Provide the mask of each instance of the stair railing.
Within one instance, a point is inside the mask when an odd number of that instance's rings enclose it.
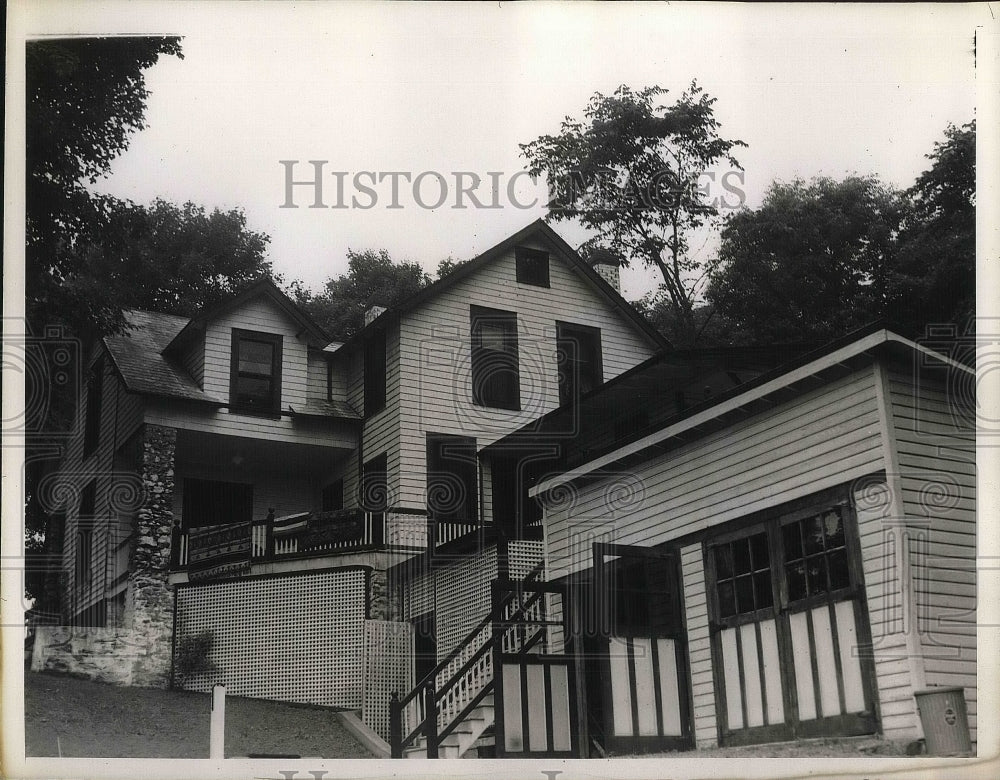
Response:
[[[392,758],[402,758],[405,750],[422,735],[426,743],[427,758],[438,758],[440,744],[493,689],[493,639],[496,626],[518,620],[529,604],[524,604],[511,615],[504,615],[514,596],[512,592],[506,594],[454,649],[401,699],[395,691],[390,697],[390,744]],[[517,584],[522,591],[539,578],[545,563],[540,562]],[[404,728],[404,713],[410,716]]]

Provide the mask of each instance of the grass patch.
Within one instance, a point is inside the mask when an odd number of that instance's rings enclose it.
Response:
[[[210,694],[112,686],[62,675],[25,673],[25,753],[30,757],[67,757],[130,758],[209,758],[209,728],[212,698]],[[328,758],[365,758],[373,756],[345,729],[335,711],[331,709],[233,697],[227,697],[225,757],[238,757],[253,754],[284,754]]]

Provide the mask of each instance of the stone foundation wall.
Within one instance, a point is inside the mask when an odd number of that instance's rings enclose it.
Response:
[[[369,583],[369,612],[371,620],[394,621],[402,620],[402,607],[398,591],[390,587],[387,578],[387,571],[375,569],[370,572]]]
[[[148,633],[118,628],[97,628],[54,626],[38,626],[36,631],[30,669],[35,672],[55,672],[85,677],[96,681],[125,686],[160,687],[149,673],[149,669],[170,668],[171,643],[152,638]]]

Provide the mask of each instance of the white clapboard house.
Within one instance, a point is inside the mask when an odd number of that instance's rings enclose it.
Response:
[[[921,734],[912,693],[929,686],[962,685],[975,723],[975,484],[972,424],[960,391],[972,371],[948,356],[875,328],[812,353],[799,346],[673,351],[618,293],[613,258],[587,264],[543,222],[536,222],[392,310],[373,310],[364,329],[346,343],[335,343],[269,280],[192,318],[132,311],[130,333],[104,339],[90,358],[77,427],[62,466],[40,487],[63,519],[62,579],[65,626],[38,629],[32,664],[123,684],[207,689],[223,681],[231,694],[357,709],[397,756],[578,756],[866,733],[907,741]]]

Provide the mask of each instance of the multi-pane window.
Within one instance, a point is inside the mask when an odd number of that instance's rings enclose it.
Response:
[[[258,333],[234,329],[232,340],[231,389],[230,404],[238,410],[255,414],[272,414],[280,412],[280,390],[282,338],[278,335]]]
[[[472,306],[470,310],[471,323],[472,381],[473,402],[482,406],[520,411],[519,363],[516,313]]]
[[[674,623],[674,594],[671,587],[671,572],[662,559],[625,556],[607,564],[607,575],[610,579],[610,633],[615,636],[656,635],[666,633]]]
[[[841,507],[835,507],[826,512],[787,523],[781,527],[784,552],[784,570],[787,583],[789,601],[795,601],[851,587],[842,513]]]
[[[557,321],[557,352],[560,405],[576,401],[584,394],[601,385],[603,381],[603,373],[600,329]]]
[[[716,545],[713,550],[715,567],[716,587],[720,617],[725,618],[768,608],[773,605],[772,575],[767,533],[762,531],[752,535]]]
[[[518,283],[549,288],[550,284],[549,273],[549,252],[521,247],[515,249],[516,269],[516,279]]]

